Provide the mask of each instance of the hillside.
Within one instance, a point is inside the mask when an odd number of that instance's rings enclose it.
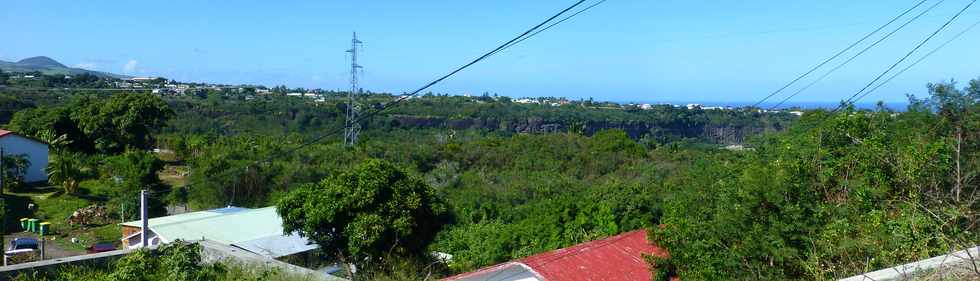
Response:
[[[128,76],[116,74],[69,67],[51,58],[44,56],[39,56],[23,59],[17,62],[9,62],[0,60],[0,70],[10,72],[35,72],[35,71],[50,75],[73,74],[77,75],[78,74],[86,73],[104,77],[120,78],[124,78]]]

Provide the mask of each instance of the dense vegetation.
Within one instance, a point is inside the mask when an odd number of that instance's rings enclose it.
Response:
[[[830,279],[915,260],[976,243],[976,176],[980,144],[975,110],[980,108],[980,81],[959,90],[952,82],[929,85],[929,98],[915,99],[906,111],[874,110],[808,111],[801,120],[790,114],[761,113],[751,110],[706,110],[655,106],[649,109],[576,101],[561,106],[513,103],[509,98],[429,95],[409,101],[366,122],[360,143],[352,148],[342,145],[338,136],[310,142],[342,125],[345,106],[340,93],[320,92],[322,101],[284,95],[286,88],[260,96],[252,90],[208,90],[182,96],[72,92],[60,93],[19,89],[0,91],[0,98],[17,102],[1,110],[15,110],[8,127],[45,139],[67,136],[55,159],[80,159],[73,169],[56,169],[55,183],[71,194],[105,196],[109,204],[134,206],[131,194],[144,187],[160,193],[157,204],[188,204],[193,210],[225,206],[262,207],[278,204],[290,230],[300,231],[341,259],[354,260],[379,278],[423,279],[465,271],[636,229],[649,228],[652,240],[672,253],[670,258],[651,261],[659,277],[678,275],[691,280],[744,279]],[[174,166],[188,170],[186,182],[162,182],[157,174]],[[430,252],[450,253],[454,258],[444,267],[431,267]],[[370,94],[365,105],[368,109],[393,99],[390,95]],[[745,150],[719,149],[734,142],[748,146]],[[69,189],[71,180],[82,182],[75,193]]]
[[[870,270],[923,259],[977,244],[977,162],[980,151],[976,112],[980,98],[980,81],[974,80],[962,91],[950,83],[929,85],[931,98],[913,101],[906,113],[896,113],[886,109],[872,111],[812,112],[786,133],[757,139],[754,152],[703,158],[666,185],[664,212],[654,233],[657,242],[669,249],[672,258],[654,263],[687,279],[702,280],[735,279],[838,279]]]

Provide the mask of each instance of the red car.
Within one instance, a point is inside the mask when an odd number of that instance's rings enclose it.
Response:
[[[116,250],[116,246],[112,243],[98,243],[86,248],[88,253],[98,253],[112,251]]]

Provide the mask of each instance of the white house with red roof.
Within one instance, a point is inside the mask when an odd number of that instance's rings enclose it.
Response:
[[[42,182],[48,179],[46,170],[49,158],[49,151],[48,144],[37,139],[21,135],[13,132],[0,129],[0,146],[5,156],[23,156],[30,163],[25,173],[24,181],[29,183],[34,182]]]
[[[597,280],[614,281],[625,280],[651,280],[652,274],[643,255],[663,257],[668,256],[667,252],[649,242],[645,230],[636,230],[600,240],[593,241],[532,256],[522,259],[488,267],[444,279],[444,281],[556,281]]]

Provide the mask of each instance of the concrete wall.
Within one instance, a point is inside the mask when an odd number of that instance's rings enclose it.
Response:
[[[334,277],[326,274],[265,257],[234,247],[206,240],[197,242],[201,247],[202,262],[208,263],[221,262],[234,262],[246,265],[277,268],[285,272],[315,280],[326,281],[347,281],[346,279]],[[32,274],[36,272],[53,272],[62,267],[70,265],[81,265],[104,266],[108,263],[119,259],[138,250],[134,249],[124,249],[109,252],[85,255],[19,264],[4,267],[0,267],[0,280],[10,280],[21,274]],[[149,248],[155,250],[154,246]]]
[[[101,253],[62,258],[31,262],[2,267],[0,267],[0,280],[10,280],[21,274],[29,275],[35,272],[53,272],[62,267],[68,265],[81,265],[104,266],[108,263],[119,259],[131,253],[136,250],[125,249]]]
[[[8,134],[0,138],[0,147],[3,147],[5,155],[26,155],[27,159],[31,164],[27,171],[25,177],[25,182],[42,182],[47,181],[47,173],[45,170],[48,164],[49,150],[47,145],[41,142],[14,134]]]
[[[975,267],[980,266],[980,246],[979,246],[911,263],[841,279],[841,281],[873,281],[896,280],[934,280],[929,278],[923,278],[923,276],[935,275],[942,276],[947,273],[954,273],[958,271],[968,272],[972,274]],[[956,280],[961,278],[933,278],[936,280]]]
[[[347,281],[347,279],[340,278],[330,275],[269,258],[249,252],[239,248],[205,240],[198,242],[202,250],[202,261],[210,263],[227,261],[256,266],[269,267],[278,268],[284,272],[308,278],[311,280],[330,281]]]

